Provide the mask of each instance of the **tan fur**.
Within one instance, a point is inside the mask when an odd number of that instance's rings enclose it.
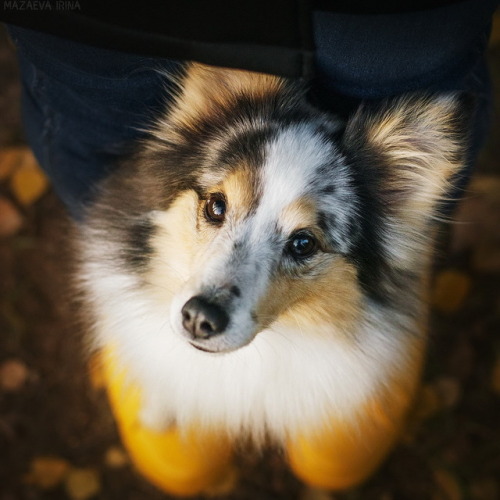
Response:
[[[228,201],[228,209],[231,213],[231,216],[239,219],[246,216],[251,210],[256,200],[256,184],[254,178],[255,173],[250,168],[241,167],[227,176],[222,183],[220,191],[225,194]],[[212,189],[213,193],[219,189],[216,187]]]
[[[345,335],[345,339],[355,330],[354,326],[359,319],[361,295],[357,281],[355,268],[341,257],[327,257],[322,265],[329,270],[320,276],[296,279],[286,276],[277,277],[272,284],[269,292],[263,299],[258,309],[257,313],[260,318],[274,318],[278,315],[281,322],[293,326],[297,326],[305,332],[311,330],[311,324],[320,323],[335,325],[335,331]]]
[[[399,100],[397,105],[393,107],[382,116],[373,117],[366,123],[368,144],[386,158],[388,176],[385,191],[400,196],[400,203],[405,202],[405,213],[418,218],[418,213],[431,213],[435,204],[448,189],[451,176],[461,167],[463,158],[459,158],[457,153],[464,149],[457,143],[456,132],[454,128],[457,111],[457,104],[451,97],[434,100],[431,105],[424,100]],[[398,206],[398,197],[394,196],[393,202]],[[410,219],[404,222],[410,223]]]
[[[280,224],[284,231],[290,234],[300,229],[312,227],[316,224],[317,220],[316,208],[314,202],[308,199],[302,198],[302,199],[294,201],[285,208],[280,219]]]
[[[467,138],[461,116],[462,109],[455,95],[425,97],[421,96],[403,97],[395,100],[378,112],[372,113],[361,107],[348,125],[346,135],[352,138],[359,138],[367,161],[372,161],[378,165],[381,181],[378,189],[381,203],[385,207],[387,220],[385,235],[388,255],[396,267],[409,269],[420,261],[419,266],[431,257],[432,241],[428,225],[436,215],[436,208],[445,198],[450,189],[450,182],[464,165],[467,146]]]
[[[177,101],[170,115],[169,121],[176,127],[184,127],[188,129],[196,128],[196,122],[204,118],[208,118],[215,115],[232,104],[238,96],[245,96],[252,99],[258,99],[266,95],[278,93],[284,85],[283,80],[275,76],[232,69],[212,67],[195,63],[191,63],[187,68],[181,96]]]
[[[330,260],[328,272],[324,273],[321,277],[305,281],[305,289],[303,293],[303,299],[295,308],[296,313],[301,317],[301,321],[307,322],[309,325],[315,321],[321,320],[333,325],[347,335],[355,331],[354,327],[360,316],[361,295],[355,267],[340,256]]]
[[[152,297],[162,303],[167,303],[178,290],[184,281],[189,278],[189,272],[197,247],[196,223],[198,199],[195,191],[185,191],[173,203],[168,212],[158,212],[158,227],[162,229],[155,235],[152,241],[152,245],[157,251],[159,258],[146,277],[146,282],[152,286]],[[175,235],[176,244],[172,246],[172,235]],[[164,229],[168,227],[168,232]]]

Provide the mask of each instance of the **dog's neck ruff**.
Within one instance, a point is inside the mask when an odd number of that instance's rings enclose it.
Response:
[[[151,403],[163,416],[165,423],[175,422],[180,428],[197,427],[220,428],[235,436],[249,435],[259,442],[268,437],[280,442],[306,428],[312,433],[326,424],[329,419],[354,419],[364,404],[384,390],[387,380],[397,377],[401,366],[408,366],[408,337],[394,324],[383,323],[383,315],[368,307],[368,312],[360,322],[356,335],[350,339],[330,325],[318,324],[307,331],[283,325],[279,321],[257,335],[251,344],[231,353],[213,355],[198,351],[171,330],[166,315],[158,312],[136,286],[130,276],[123,275],[101,281],[97,288],[108,293],[103,293],[98,321],[98,347],[116,346],[119,360],[124,366],[131,381],[141,388],[145,408]]]

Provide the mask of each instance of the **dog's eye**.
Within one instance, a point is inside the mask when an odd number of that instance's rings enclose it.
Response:
[[[225,217],[226,209],[226,203],[222,194],[214,194],[209,197],[206,203],[205,208],[205,215],[208,220],[212,222],[219,223],[223,222]]]
[[[297,258],[305,258],[310,256],[317,251],[317,240],[308,233],[302,231],[294,234],[290,239],[287,245],[287,248],[290,254]]]

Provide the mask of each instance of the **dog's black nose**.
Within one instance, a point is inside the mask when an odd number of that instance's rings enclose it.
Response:
[[[184,327],[194,338],[201,339],[206,339],[214,335],[222,333],[225,329],[229,321],[227,313],[219,306],[199,296],[195,296],[188,300],[182,309],[182,323]]]

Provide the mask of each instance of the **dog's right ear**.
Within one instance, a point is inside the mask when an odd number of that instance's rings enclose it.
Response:
[[[284,80],[275,76],[234,69],[215,67],[195,63],[191,63],[186,67],[184,77],[180,79],[178,95],[169,114],[169,122],[171,126],[187,129],[196,129],[199,122],[207,120],[217,120],[217,116],[233,105],[239,97],[244,96],[249,99],[255,99],[274,94],[278,94],[283,87]]]
[[[460,172],[465,163],[469,144],[468,138],[474,103],[471,96],[451,94],[432,96],[408,96],[385,101],[377,109],[362,105],[348,123],[343,140],[346,151],[355,158],[359,168],[373,172],[369,176],[378,186],[377,191],[386,207],[396,213],[400,210],[410,211],[419,217],[430,215],[437,203],[447,194],[451,179]]]
[[[376,204],[372,206],[380,217],[389,253],[400,256],[404,259],[419,248],[425,236],[429,234],[428,224],[437,214],[438,208],[450,192],[452,179],[459,174],[465,165],[469,144],[469,131],[475,103],[472,97],[454,94],[429,96],[425,95],[407,96],[386,101],[378,105],[362,105],[348,122],[342,141],[343,150],[363,193]]]

